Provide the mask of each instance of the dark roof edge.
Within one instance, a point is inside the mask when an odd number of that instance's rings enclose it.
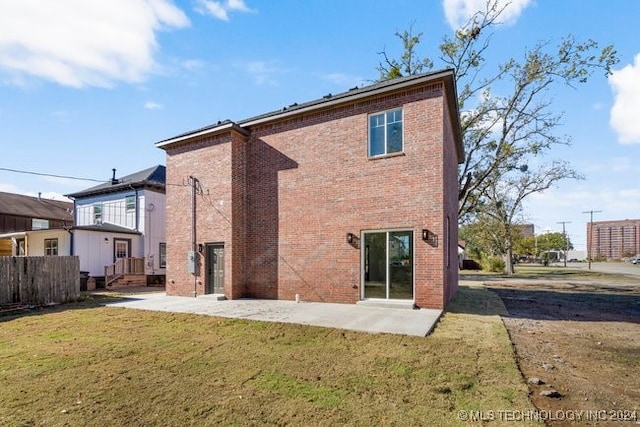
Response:
[[[446,87],[448,107],[456,145],[457,159],[459,164],[464,161],[464,150],[458,105],[457,92],[455,78],[455,73],[453,69],[445,69],[439,71],[381,82],[358,89],[337,94],[329,98],[312,101],[297,108],[276,111],[240,121],[237,123],[227,120],[218,124],[202,128],[160,141],[154,145],[158,148],[165,149],[177,143],[186,142],[199,137],[234,130],[246,136],[250,135],[249,127],[278,120],[345,103],[358,100],[385,93],[400,90],[404,88],[439,80],[443,81]]]
[[[226,119],[222,124],[209,126],[179,135],[175,137],[160,141],[154,145],[158,148],[164,149],[168,146],[202,136],[217,133],[224,131],[229,131],[233,130],[242,134],[248,136],[250,132],[234,122]]]
[[[151,190],[156,189],[165,190],[165,184],[154,181],[144,180],[146,181],[141,181],[129,183],[122,183],[106,187],[99,188],[91,190],[86,190],[68,194],[64,196],[75,199],[81,197],[113,193],[121,192],[128,189],[140,189]]]
[[[72,231],[84,231],[104,233],[115,233],[135,235],[142,235],[142,232],[125,228],[123,227],[111,224],[106,224],[100,225],[92,224],[94,225],[74,226],[69,229]]]
[[[448,69],[437,72],[397,79],[399,81],[391,80],[361,88],[353,93],[351,91],[338,94],[322,102],[313,103],[312,105],[285,111],[271,115],[261,116],[253,119],[249,119],[239,122],[243,126],[249,127],[271,121],[277,120],[323,108],[332,107],[346,102],[355,101],[375,95],[398,90],[407,87],[440,79],[444,79],[448,75],[452,75],[453,71]]]

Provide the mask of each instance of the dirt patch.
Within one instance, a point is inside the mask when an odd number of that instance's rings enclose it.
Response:
[[[640,425],[640,283],[636,280],[616,280],[612,282],[602,279],[574,282],[541,280],[511,281],[504,279],[486,283],[487,288],[501,296],[509,315],[502,317],[515,347],[520,369],[529,386],[532,401],[540,411],[547,415],[547,425]]]

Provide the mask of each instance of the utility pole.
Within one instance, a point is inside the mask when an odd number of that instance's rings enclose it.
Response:
[[[565,224],[569,224],[572,222],[568,221],[560,221],[562,222],[557,222],[557,224],[562,224],[563,242],[563,250],[564,266],[566,269],[567,265],[567,238],[565,228]]]
[[[592,252],[593,234],[593,214],[596,213],[600,213],[603,211],[597,210],[593,210],[593,209],[589,211],[584,211],[581,213],[586,214],[590,214],[589,240],[588,243],[588,267],[591,271],[592,255],[591,257]]]

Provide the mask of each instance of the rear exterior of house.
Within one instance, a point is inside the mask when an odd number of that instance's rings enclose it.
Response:
[[[457,200],[457,166],[463,156],[453,71],[445,71],[393,80],[335,95],[235,123],[226,121],[157,143],[167,154],[167,183],[167,205],[167,294],[176,295],[224,294],[227,298],[257,298],[352,303],[361,301],[410,302],[418,307],[443,308],[457,290],[458,271]]]
[[[0,256],[55,256],[70,255],[70,247],[71,237],[68,230],[73,226],[73,203],[17,194],[0,192]]]
[[[80,257],[80,270],[95,278],[99,286],[164,284],[165,266],[165,167],[159,165],[116,179],[115,174],[111,181],[67,196],[74,200],[75,225],[71,231],[73,238],[72,246],[74,254]]]

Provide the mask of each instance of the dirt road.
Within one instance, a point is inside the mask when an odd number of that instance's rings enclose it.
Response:
[[[510,315],[503,319],[516,350],[519,366],[529,386],[533,403],[548,417],[548,425],[598,425],[625,426],[640,425],[640,280],[630,277],[617,277],[614,282],[603,278],[591,279],[551,280],[543,278],[532,280],[493,279],[485,282],[485,286],[500,296]]]

